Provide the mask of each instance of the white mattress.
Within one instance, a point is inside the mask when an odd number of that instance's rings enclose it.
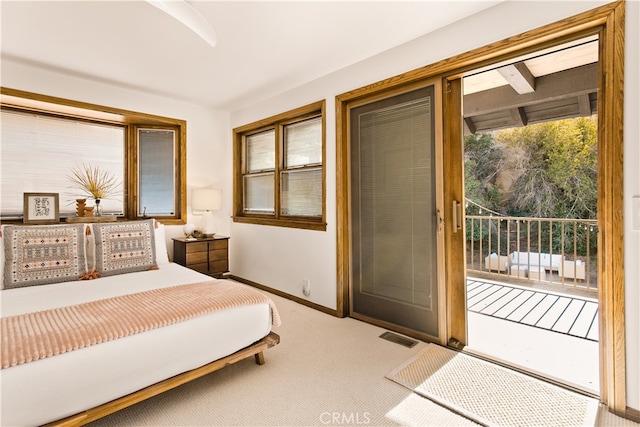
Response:
[[[39,425],[72,415],[130,393],[175,375],[200,366],[235,352],[266,336],[271,331],[271,313],[268,303],[225,310],[172,325],[29,363],[0,370],[0,426]],[[2,316],[6,316],[68,305],[161,287],[214,279],[176,264],[161,264],[158,270],[108,277],[92,280],[5,290],[0,293]]]

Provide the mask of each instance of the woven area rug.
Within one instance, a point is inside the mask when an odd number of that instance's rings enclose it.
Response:
[[[481,424],[489,426],[594,426],[598,408],[598,401],[480,359],[430,343],[425,350],[392,371],[386,377],[412,390],[416,393]]]

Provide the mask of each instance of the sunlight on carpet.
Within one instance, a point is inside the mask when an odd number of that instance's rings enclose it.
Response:
[[[435,426],[478,427],[478,424],[468,419],[461,417],[445,408],[436,404],[426,405],[423,403],[428,401],[417,394],[412,393],[393,408],[384,416],[402,426],[414,427]]]
[[[598,408],[597,400],[584,396],[471,356],[456,352],[434,344],[429,344],[424,350],[386,375],[387,378],[402,385],[427,398],[482,424],[500,426],[573,426],[594,425]]]

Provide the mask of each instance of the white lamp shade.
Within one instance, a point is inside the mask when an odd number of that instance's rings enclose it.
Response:
[[[221,209],[222,205],[222,190],[216,189],[194,189],[192,192],[192,211],[210,211],[214,210]]]
[[[184,225],[183,230],[184,234],[190,236],[192,235],[196,228],[195,225],[191,223],[188,223]]]

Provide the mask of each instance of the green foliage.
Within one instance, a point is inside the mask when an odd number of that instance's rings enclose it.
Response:
[[[516,149],[523,153],[523,160],[514,166],[519,169],[519,177],[512,187],[508,208],[508,214],[520,216],[593,219],[597,217],[597,121],[595,117],[587,117],[542,123],[498,132],[495,138],[497,143],[503,143],[509,149]]]
[[[474,135],[465,138],[465,189],[467,201],[466,215],[486,215],[488,210],[507,216],[545,218],[597,219],[597,118],[593,116],[536,124],[500,131],[494,134]],[[552,229],[543,221],[540,229],[529,230],[527,244],[540,242],[541,251],[546,251],[582,254],[595,254],[597,250],[597,227],[587,226],[581,223],[554,223]],[[497,221],[486,221],[483,226],[467,227],[467,239],[474,241],[484,239],[491,242],[493,247],[500,239],[501,245],[509,240],[506,234],[506,228],[499,227]],[[521,250],[538,250],[535,248],[521,248]],[[504,251],[517,249],[504,247]]]
[[[480,205],[492,210],[499,210],[503,202],[503,196],[495,184],[495,180],[504,159],[504,155],[503,148],[497,145],[491,135],[487,134],[473,135],[465,137],[464,145],[465,155],[465,190],[467,199],[473,200]],[[480,209],[477,205],[467,206],[467,214],[478,214]]]

